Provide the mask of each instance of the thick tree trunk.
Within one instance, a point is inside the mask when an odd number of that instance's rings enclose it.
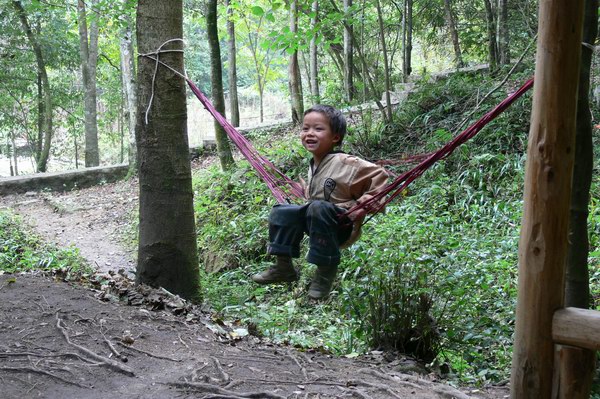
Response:
[[[128,156],[130,173],[137,171],[137,149],[135,139],[135,127],[137,118],[136,113],[136,78],[134,56],[134,50],[132,38],[132,22],[128,15],[124,23],[126,24],[121,33],[120,46],[122,81],[125,104],[125,109],[124,116],[127,120],[129,133],[128,146],[129,152]],[[130,0],[123,0],[125,4]]]
[[[320,94],[318,76],[317,44],[317,34],[316,29],[318,21],[319,4],[318,0],[314,0],[312,4],[311,10],[314,14],[314,16],[311,20],[311,25],[315,32],[311,39],[310,46],[310,82],[311,92],[313,99],[313,103],[320,103]]]
[[[233,11],[230,4],[230,0],[226,0],[227,14],[228,50],[228,58],[229,68],[228,72],[229,84],[229,100],[231,117],[230,118],[231,124],[235,127],[240,126],[240,116],[238,92],[237,81],[237,69],[235,25],[232,19]]]
[[[456,26],[456,22],[452,8],[451,0],[444,0],[445,15],[447,27],[449,31],[453,45],[455,56],[455,63],[457,68],[463,67],[462,55],[459,40],[458,31]]]
[[[97,18],[92,18],[88,35],[86,6],[84,0],[78,0],[78,22],[80,45],[80,53],[83,83],[84,87],[85,154],[85,167],[93,167],[99,165],[98,134],[97,123],[97,105],[96,76],[98,52],[98,27]],[[97,4],[97,0],[91,0],[92,7]]]
[[[498,0],[498,47],[499,65],[508,65],[510,62],[509,30],[508,11],[508,0]]]
[[[568,250],[565,292],[565,307],[589,308],[590,295],[588,261],[589,247],[587,222],[589,213],[590,191],[593,169],[593,155],[592,126],[589,99],[590,95],[590,71],[592,59],[592,50],[587,47],[582,47],[577,108],[575,158],[571,198]],[[589,397],[594,374],[595,360],[595,351],[562,346],[561,351],[559,398],[568,399],[583,399]],[[586,0],[583,34],[583,43],[595,43],[598,31],[598,0]]]
[[[301,81],[299,64],[298,59],[298,52],[295,48],[293,52],[290,56],[289,63],[289,83],[292,107],[291,111],[292,115],[292,120],[296,125],[302,122],[304,110],[301,86]],[[298,19],[297,10],[297,0],[290,0],[290,32],[295,35],[298,29],[297,24]]]
[[[138,104],[136,132],[138,148],[139,182],[139,243],[136,282],[163,287],[173,293],[189,299],[199,299],[199,273],[193,203],[193,196],[187,131],[186,88],[184,79],[166,68],[160,66],[155,75],[155,62],[142,56],[139,60],[138,87]],[[183,11],[182,0],[139,0],[137,8],[137,40],[139,52],[143,54],[155,52],[163,43],[174,38],[182,38]],[[160,59],[176,70],[183,70],[183,52],[169,52],[160,55]],[[165,45],[164,49],[183,49],[179,41]],[[154,85],[154,97],[150,104],[152,85]]]
[[[221,55],[217,24],[217,0],[208,0],[207,3],[206,17],[208,42],[210,51],[211,67],[211,88],[212,98],[215,109],[225,117],[225,102],[223,90]],[[217,148],[221,166],[223,170],[229,169],[234,163],[230,145],[227,135],[222,126],[215,120],[214,124]]]
[[[385,90],[386,107],[387,115],[387,120],[388,122],[392,120],[391,88],[389,67],[387,50],[385,38],[385,33],[383,21],[382,11],[381,7],[380,0],[376,0],[376,6],[378,15],[378,19],[380,35],[380,41],[383,54],[384,66]]]
[[[494,71],[498,65],[498,58],[496,36],[496,23],[494,10],[492,5],[491,0],[484,0],[486,11],[486,19],[488,35],[488,47],[489,65],[490,71]]]
[[[403,76],[405,83],[412,72],[412,44],[413,24],[412,20],[413,12],[413,0],[405,0],[405,11],[403,21]]]
[[[353,49],[354,45],[353,40],[353,25],[348,22],[344,24],[344,88],[347,102],[352,102],[354,98],[355,92],[353,73]],[[344,13],[348,13],[349,9],[352,5],[352,0],[343,0]]]
[[[518,296],[511,380],[511,397],[516,399],[550,398],[552,393],[554,361],[555,354],[552,333],[552,320],[555,312],[564,306],[564,286],[568,236],[569,214],[575,147],[576,110],[581,50],[583,6],[584,0],[565,2],[545,0],[540,3],[538,44],[537,48],[534,93],[527,156],[523,215],[519,246]]]
[[[46,66],[41,47],[37,38],[33,32],[28,21],[26,13],[22,5],[21,1],[13,0],[13,4],[16,10],[23,28],[26,34],[30,44],[34,52],[38,69],[39,78],[43,94],[43,113],[44,117],[43,122],[43,142],[39,156],[36,167],[38,172],[45,172],[47,169],[47,162],[49,157],[53,128],[53,110],[51,90],[47,73]]]

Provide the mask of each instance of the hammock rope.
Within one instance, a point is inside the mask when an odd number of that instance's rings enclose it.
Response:
[[[370,213],[377,213],[398,196],[415,180],[438,161],[444,159],[454,152],[454,150],[472,138],[533,86],[534,81],[532,77],[522,86],[474,123],[438,150],[432,153],[413,156],[412,159],[421,161],[415,167],[405,172],[396,178],[383,190],[369,199],[351,208],[340,217],[347,216],[361,209],[368,209]],[[302,187],[287,177],[269,161],[258,153],[251,143],[232,126],[212,105],[208,99],[194,84],[191,80],[186,78],[188,84],[196,96],[222,127],[240,151],[257,171],[259,175],[266,183],[279,203],[289,200],[290,196],[298,198],[304,198]],[[287,186],[289,191],[282,190],[282,185]]]
[[[367,209],[372,213],[376,213],[382,210],[388,203],[392,201],[406,189],[413,181],[419,177],[436,162],[449,156],[455,149],[469,140],[482,130],[485,126],[499,115],[533,86],[534,80],[532,77],[526,83],[478,120],[438,150],[432,153],[425,159],[413,168],[405,172],[399,176],[383,190],[376,195],[365,201],[349,209],[343,216],[347,216],[361,209]]]
[[[339,217],[343,218],[361,209],[368,209],[371,214],[377,213],[398,196],[415,180],[438,161],[444,159],[454,152],[454,150],[472,138],[533,86],[535,78],[531,78],[516,91],[511,94],[500,103],[438,150],[428,154],[421,154],[410,157],[410,161],[420,161],[416,166],[397,177],[382,191],[365,201],[356,205]],[[290,179],[273,164],[256,150],[246,137],[241,134],[231,123],[216,110],[210,101],[202,92],[189,78],[158,59],[158,55],[166,50],[164,50],[149,54],[139,54],[155,61],[157,66],[160,63],[184,79],[192,91],[205,108],[223,128],[227,135],[265,183],[279,203],[288,203],[296,199],[305,199],[303,187],[298,183]]]
[[[234,126],[216,110],[209,100],[191,80],[186,78],[186,81],[192,91],[207,110],[223,128],[228,136],[255,170],[256,170],[260,178],[264,181],[279,203],[291,202],[294,198],[301,199],[305,198],[302,186],[289,178],[282,172],[271,162],[263,156],[259,154],[247,138],[237,131]]]

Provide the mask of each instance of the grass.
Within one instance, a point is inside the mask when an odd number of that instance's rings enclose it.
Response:
[[[323,303],[309,302],[305,292],[313,267],[301,259],[302,279],[297,285],[260,287],[249,282],[250,275],[264,269],[271,260],[264,255],[267,238],[267,214],[273,203],[267,191],[245,162],[240,162],[235,172],[225,173],[215,169],[204,170],[194,177],[199,246],[206,259],[226,259],[219,273],[201,272],[204,297],[223,317],[236,319],[253,326],[268,339],[303,348],[317,348],[340,355],[351,355],[375,348],[411,353],[425,361],[431,370],[448,371],[448,376],[463,383],[482,384],[507,380],[510,369],[516,295],[517,251],[521,216],[526,140],[531,99],[525,97],[448,159],[436,165],[410,187],[408,192],[365,226],[362,239],[344,252],[339,274],[331,297]],[[419,149],[426,151],[436,148],[451,136],[452,127],[477,100],[468,93],[484,92],[496,83],[478,78],[458,76],[447,81],[427,85],[396,113],[394,125],[382,126],[371,114],[360,115],[360,122],[351,127],[346,149],[374,160]],[[254,137],[262,152],[292,177],[306,175],[307,159],[291,133]],[[595,180],[590,218],[591,253],[589,265],[598,265],[600,213]],[[598,307],[600,273],[591,266],[594,307]],[[212,270],[214,265],[209,262],[202,265]]]
[[[66,272],[85,273],[92,270],[79,254],[79,250],[75,247],[65,248],[59,248],[44,241],[38,236],[24,226],[22,219],[8,211],[0,211],[0,271],[12,273],[40,270],[48,271],[55,270],[62,270]]]

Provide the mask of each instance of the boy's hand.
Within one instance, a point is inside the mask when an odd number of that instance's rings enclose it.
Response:
[[[356,220],[361,220],[365,217],[368,212],[367,209],[363,208],[361,208],[348,214],[347,217],[353,222],[358,221]]]

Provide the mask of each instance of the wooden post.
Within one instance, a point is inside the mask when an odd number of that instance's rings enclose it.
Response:
[[[523,217],[519,247],[519,284],[511,383],[511,398],[516,399],[543,399],[551,397],[554,360],[554,346],[552,336],[552,320],[554,312],[563,307],[565,264],[567,248],[570,195],[575,137],[576,98],[578,85],[584,0],[565,1],[551,0],[541,0],[539,4],[539,24],[534,93],[526,168]]]

